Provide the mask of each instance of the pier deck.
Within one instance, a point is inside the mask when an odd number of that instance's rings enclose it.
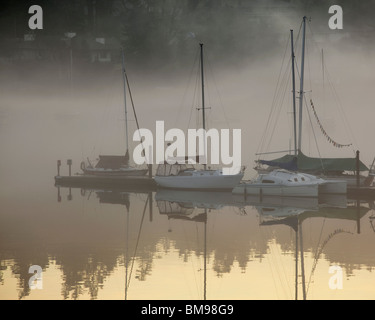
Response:
[[[366,187],[348,186],[347,189],[347,194],[348,198],[352,198],[371,199],[375,199],[375,187],[372,186]]]
[[[136,188],[143,188],[151,191],[156,190],[156,183],[153,178],[146,176],[122,177],[116,176],[112,177],[108,176],[93,176],[83,175],[61,176],[57,175],[59,176],[55,176],[55,186],[78,187],[120,187],[129,188],[127,187]]]

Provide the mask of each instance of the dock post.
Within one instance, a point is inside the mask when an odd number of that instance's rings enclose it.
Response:
[[[359,171],[360,173],[359,162],[359,150],[357,150],[356,153],[356,185],[358,189],[360,186]]]
[[[152,164],[149,164],[149,178],[152,179]]]
[[[67,164],[69,167],[69,176],[71,176],[71,170],[72,160],[70,159],[67,160]]]
[[[57,176],[60,176],[60,172],[61,160],[57,160]]]
[[[67,197],[67,200],[70,201],[72,200],[72,190],[73,189],[69,188],[69,193]]]

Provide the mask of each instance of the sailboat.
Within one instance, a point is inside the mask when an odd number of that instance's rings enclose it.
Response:
[[[88,159],[88,164],[81,162],[81,169],[84,175],[99,176],[142,176],[146,175],[148,169],[137,168],[129,165],[129,147],[128,128],[127,105],[126,101],[127,83],[127,77],[125,68],[124,57],[124,53],[122,49],[122,69],[124,92],[125,125],[126,145],[126,150],[125,155],[99,155],[99,160],[94,167]]]
[[[163,188],[184,189],[211,190],[232,190],[242,179],[244,175],[243,168],[237,174],[224,174],[222,170],[214,170],[206,169],[206,164],[204,164],[204,169],[196,169],[191,162],[191,158],[187,157],[181,161],[176,159],[175,163],[165,163],[159,164],[154,179],[158,186]],[[203,131],[205,132],[205,110],[204,87],[203,49],[203,45],[201,42],[200,47],[200,56],[201,78],[202,100]],[[181,163],[185,161],[187,163]]]
[[[302,127],[302,110],[304,98],[304,71],[305,49],[306,23],[306,17],[303,17],[302,55],[301,59],[300,78],[299,105],[299,130],[297,139],[297,131],[295,98],[294,62],[293,35],[293,30],[291,30],[292,63],[293,97],[294,131],[294,154],[290,153],[278,158],[271,160],[267,160],[261,159],[256,161],[256,166],[254,169],[260,173],[266,173],[276,169],[282,169],[307,173],[323,178],[327,181],[325,188],[330,191],[341,190],[345,187],[343,183],[347,185],[355,185],[357,178],[356,171],[369,171],[369,177],[361,176],[360,179],[361,185],[370,185],[374,178],[365,164],[357,158],[327,158],[309,157],[302,152],[302,141],[301,137]],[[330,139],[335,146],[343,147]],[[315,109],[313,107],[315,116]]]

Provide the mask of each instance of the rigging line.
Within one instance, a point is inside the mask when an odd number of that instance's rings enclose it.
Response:
[[[311,21],[307,20],[308,23],[307,23],[311,36],[310,40],[309,42],[313,43],[313,46],[314,44],[318,52],[322,51],[321,50],[321,48],[319,46],[317,41],[316,40],[316,34],[313,30],[311,26]]]
[[[199,103],[197,101],[197,93],[199,85],[200,79],[200,69],[199,67],[196,69],[195,84],[193,92],[193,95],[191,103],[189,119],[186,130],[190,127],[191,118],[192,118],[193,111],[197,109],[197,105],[199,105]],[[199,113],[195,113],[196,117],[195,123],[196,127],[197,129],[199,125]],[[197,64],[196,61],[195,64]],[[198,65],[200,63],[199,61]]]
[[[285,269],[285,265],[282,261],[282,255],[280,245],[279,246],[276,242],[276,238],[274,235],[275,238],[273,239],[274,241],[273,246],[276,248],[272,251],[274,251],[275,259],[276,257],[275,261],[279,260],[279,263],[275,263],[276,266],[280,265],[280,271],[278,267],[277,268],[279,275],[279,281],[283,289],[285,295],[288,296],[288,295],[292,296],[291,291],[289,280],[287,276],[287,273]],[[282,275],[287,286],[283,286],[283,282],[282,277]],[[288,287],[289,291],[287,289]],[[276,251],[276,255],[275,253]],[[276,256],[277,254],[277,258]]]
[[[296,37],[295,37],[293,46],[294,50],[295,70],[296,68],[297,72],[297,75],[299,75],[298,69],[298,65],[300,65],[300,63],[298,61],[298,54],[299,46],[296,45],[300,42],[300,38],[303,22],[301,22],[300,25],[299,30]],[[297,87],[296,89],[296,94],[297,92]]]
[[[134,103],[133,97],[131,91],[129,82],[127,74],[124,66],[125,80],[126,78],[127,87],[129,92],[129,96],[131,101],[132,108],[135,120],[139,135],[140,143],[142,147],[143,150],[145,150],[143,144],[142,136],[141,136],[139,124],[135,108]],[[147,153],[145,151],[144,153],[144,157],[146,161],[144,162],[148,163],[148,161],[146,158]],[[152,155],[151,156],[152,158]]]
[[[341,110],[340,115],[346,125],[346,129],[348,129],[350,135],[353,141],[357,146],[357,142],[355,141],[355,137],[353,133],[349,124],[349,122],[347,119],[340,100],[336,90],[334,86],[333,85],[329,71],[325,62],[323,58],[323,51],[321,48],[322,55],[322,59],[323,79],[323,90],[325,84],[324,79],[325,81],[325,76],[327,76],[328,84],[333,94],[333,96],[337,99],[336,103]],[[312,29],[310,23],[308,23],[309,28],[312,35],[312,41],[315,45],[318,50],[320,49],[315,39],[315,34]],[[355,149],[353,146],[353,153],[355,153]]]
[[[129,93],[129,96],[131,101],[133,112],[135,119],[135,120],[137,127],[138,131],[140,129],[138,120],[137,115],[135,109],[133,97],[131,91],[129,82],[128,77],[126,72],[125,71],[125,76],[128,89]]]
[[[323,252],[324,247],[325,247],[330,240],[338,234],[343,233],[347,233],[353,235],[353,232],[342,230],[344,229],[336,229],[336,230],[329,234],[327,238],[323,243],[319,251],[318,252],[316,259],[312,268],[311,275],[313,274],[316,268],[318,261],[318,259]],[[310,281],[306,290],[306,294],[308,293]]]
[[[314,106],[312,99],[310,99],[310,104],[312,108],[313,112],[314,115],[317,123],[320,128],[320,129],[325,137],[327,138],[329,142],[333,144],[335,147],[339,147],[339,148],[343,147],[347,147],[351,145],[352,144],[342,144],[338,143],[329,136],[323,127],[319,119]]]
[[[203,260],[204,258],[203,265],[203,269],[201,263],[202,263],[200,257],[201,259],[201,254],[199,254],[199,260],[198,258],[200,268],[199,271],[203,271],[203,283],[204,281],[203,288],[205,285],[206,278],[205,272],[207,257],[206,246],[206,241],[207,239],[205,238],[203,242]],[[197,249],[199,249],[200,245],[199,238],[199,231],[198,224],[201,224],[201,222],[195,222],[196,226],[197,226],[196,231],[197,229],[197,241],[198,245]],[[205,216],[206,221],[204,223],[204,228],[208,227],[207,226],[207,213],[205,212],[206,218]],[[204,232],[204,237],[206,237],[206,230]],[[199,291],[203,291],[201,287]],[[205,295],[205,292],[203,292],[203,295]],[[202,282],[200,281],[199,283],[201,284]],[[203,298],[205,301],[205,296]]]
[[[281,86],[277,85],[277,90],[280,90],[275,92],[274,100],[272,106],[271,112],[269,118],[273,118],[272,117],[273,115],[272,112],[273,112],[275,107],[276,97],[280,95],[281,90]],[[268,132],[270,125],[270,119],[267,123],[265,131],[261,140],[261,146],[264,146],[266,139],[266,133]],[[287,51],[289,45],[288,44],[290,39],[290,35],[289,34],[287,44],[284,55],[282,66],[280,71],[279,78],[282,70],[284,66],[285,59],[285,55]],[[297,43],[299,40],[300,35],[302,27],[302,21],[296,38],[295,39],[295,43]],[[291,58],[290,58],[288,63],[287,70],[289,69]],[[296,56],[298,48],[297,50],[294,50],[294,55]],[[284,76],[289,73],[289,71],[285,71]],[[271,140],[269,140],[268,143],[268,147],[269,147]],[[297,48],[296,44],[293,48]],[[289,78],[288,82],[290,80],[290,76],[289,74]],[[258,152],[256,153],[259,153],[259,147],[258,148]],[[276,122],[277,120],[277,116],[275,120]],[[279,110],[279,115],[280,113],[281,110]],[[282,103],[280,107],[281,108],[282,107]],[[299,67],[296,64],[297,68]],[[263,147],[260,148],[262,150]],[[279,84],[279,79],[278,82]],[[284,94],[285,96],[285,91]],[[275,131],[275,126],[274,129]]]
[[[272,117],[273,118],[270,122],[271,125],[272,122],[273,126],[271,133],[267,139],[267,144],[265,147],[266,141],[266,135],[264,136],[263,147],[265,150],[269,150],[270,145],[274,134],[281,111],[283,109],[285,96],[291,74],[287,71],[285,71],[285,72],[282,79],[278,89],[277,96],[278,104],[274,106]],[[291,57],[288,63],[286,70],[288,70],[290,65]],[[270,126],[269,125],[265,132],[267,132],[271,130]]]
[[[104,130],[107,130],[110,116],[112,110],[108,107],[113,103],[113,98],[115,95],[115,89],[117,89],[115,85],[118,81],[116,80],[115,75],[117,78],[117,71],[119,70],[112,70],[110,78],[110,87],[108,91],[107,89],[105,93],[106,97],[106,101],[105,105],[103,109],[103,114],[101,117],[101,124],[106,123],[105,125],[99,127],[100,130],[95,130],[94,143],[90,152],[89,151],[89,156],[90,158],[94,157],[97,149],[99,149],[99,155],[101,152],[100,150],[102,147],[99,142],[101,136],[102,138]],[[86,159],[82,159],[83,161]],[[111,100],[110,102],[108,101]]]
[[[322,75],[322,79],[323,95],[323,104],[322,106],[324,110],[325,107],[326,100],[325,95],[325,81],[324,58],[323,49],[321,49],[321,59]]]
[[[274,286],[277,297],[279,298],[279,293],[278,288],[276,285],[276,276],[274,275],[274,271],[272,267],[271,259],[266,259],[267,262],[269,267],[273,282],[272,280],[272,282]],[[263,231],[261,226],[259,226],[260,233],[261,239],[262,237],[263,242],[266,242],[266,237],[269,238],[271,238],[270,232],[267,232],[267,228],[266,227],[266,231]],[[256,210],[257,210],[256,207],[252,207]],[[269,244],[267,243],[266,243],[267,245]],[[269,254],[268,252],[267,254]],[[268,248],[269,250],[269,247]],[[272,255],[271,256],[272,258]]]
[[[193,254],[191,254],[195,251],[189,245],[187,249],[190,256],[190,260],[193,270],[197,269],[196,268],[196,267],[193,260]],[[186,243],[190,243],[189,239],[188,239],[186,230],[184,222],[186,221],[182,221],[182,228],[184,236]],[[195,283],[195,285],[197,292],[199,291],[198,288],[196,276],[194,271],[193,275]],[[189,286],[189,291],[191,296],[190,288]],[[187,278],[188,277],[184,278],[187,279]]]
[[[265,236],[267,239],[267,245],[269,252],[268,254],[269,256],[267,260],[271,271],[273,282],[277,294],[279,297],[279,290],[281,290],[282,294],[287,297],[291,296],[291,292],[289,282],[286,275],[285,268],[281,262],[279,263],[278,259],[281,255],[279,250],[280,248],[276,242],[275,234],[266,227],[266,231],[259,231],[264,241],[266,241]],[[290,291],[288,291],[283,284],[283,280],[283,277]],[[281,289],[278,289],[277,284],[280,283]],[[282,266],[281,270],[280,272],[279,264]],[[283,272],[284,270],[284,277],[281,276]]]
[[[147,197],[144,208],[141,221],[140,226],[138,233],[137,240],[134,253],[133,256],[131,268],[130,272],[129,279],[127,279],[127,287],[128,289],[130,285],[131,275],[132,277],[133,268],[135,260],[135,258],[139,242],[141,231],[145,215],[146,210],[149,197]]]
[[[314,271],[317,264],[319,256],[319,243],[320,243],[322,238],[323,230],[326,220],[324,217],[319,237],[317,244],[316,251],[314,258],[314,263],[312,268],[312,272],[310,274],[309,279],[307,283],[307,287],[306,292],[308,292],[310,283],[311,283],[313,274],[313,269]]]
[[[313,30],[311,26],[311,21],[308,21],[308,27],[311,35],[310,40],[308,43],[312,43],[315,48],[317,51],[318,52],[322,54],[320,54],[322,73],[322,78],[323,96],[323,101],[325,104],[325,65],[323,52],[323,48],[320,48],[316,40],[316,34]]]
[[[175,127],[177,127],[177,125],[178,119],[182,112],[183,105],[184,105],[188,89],[190,86],[192,79],[193,75],[193,71],[194,71],[196,66],[198,57],[199,49],[197,49],[195,55],[193,62],[191,66],[187,83],[185,89],[180,105],[179,109],[176,115],[175,122]]]
[[[211,75],[211,77],[213,81],[214,87],[216,91],[216,96],[217,96],[219,100],[219,104],[222,110],[228,129],[231,129],[230,124],[228,120],[222,100],[220,93],[220,92],[218,89],[217,83],[213,70],[211,62],[210,56],[208,53],[206,60],[206,65],[208,66],[208,70]],[[210,93],[208,89],[207,91],[209,93]]]
[[[285,92],[287,84],[285,78],[288,72],[284,71],[282,78],[278,80],[277,90],[276,90],[273,103],[271,112],[267,121],[267,125],[266,125],[264,134],[262,138],[260,151],[261,150],[269,150],[266,148],[268,148],[272,140],[273,132],[282,108],[282,101],[280,104],[280,100],[283,101],[282,97]],[[273,129],[270,135],[271,136],[268,136],[271,129],[272,126],[274,128]],[[283,68],[284,66],[284,61],[283,63]]]
[[[285,57],[289,46],[288,44],[290,37],[289,35],[286,44],[284,55],[278,77],[277,84],[272,103],[271,111],[270,111],[264,131],[257,149],[257,153],[261,153],[258,151],[263,149],[266,143],[267,137],[267,133],[270,127],[271,123],[271,121],[275,112],[275,105],[277,98],[280,94],[280,87],[279,85],[281,76],[285,63]],[[302,22],[300,25],[299,31],[298,33],[295,41],[297,42],[300,36],[302,26]],[[297,51],[298,50],[295,50],[295,55]],[[268,147],[270,143],[270,141],[269,140]]]
[[[283,83],[284,81],[284,89],[282,93],[280,89],[280,93],[281,97],[280,96],[281,102],[280,100],[280,105],[277,111],[276,119],[279,119],[283,104],[284,104],[284,101],[286,93],[290,79],[291,75],[288,71],[284,76]],[[270,144],[272,139],[275,132],[277,122],[276,122],[272,130],[270,138],[267,145],[266,150],[269,150]],[[291,57],[288,64],[288,68],[289,66],[291,61]],[[287,79],[286,77],[287,75]]]
[[[308,117],[310,124],[311,130],[313,134],[314,139],[317,150],[321,164],[323,170],[325,169],[324,167],[322,158],[320,152],[319,147],[318,145],[316,135],[313,126],[309,109],[307,106],[306,95],[304,95],[305,102],[305,106],[308,116]]]
[[[330,74],[327,68],[326,67],[326,72],[328,80],[328,83],[336,99],[336,104],[341,110],[341,112],[339,112],[340,115],[346,125],[347,126],[345,126],[351,136],[351,138],[356,146],[357,144],[355,137],[351,129],[350,124],[346,117],[346,115],[342,106],[342,104],[335,88],[332,82]],[[355,153],[356,152],[353,144],[353,153]]]
[[[196,233],[197,249],[196,248],[197,252],[199,247],[200,247],[199,242],[199,235],[198,237],[199,231],[198,224],[196,221],[195,225],[195,229]],[[195,273],[194,274],[194,278],[197,292],[199,296],[201,292],[201,289],[198,284],[197,278]],[[199,265],[199,267],[198,271],[202,270],[201,266],[200,255],[198,253],[198,261],[197,268]],[[201,281],[198,282],[201,283]],[[196,270],[195,268],[194,270]]]
[[[290,40],[286,41],[286,45],[285,47],[284,54],[281,66],[279,72],[276,86],[273,98],[271,105],[271,109],[266,123],[265,129],[260,140],[260,146],[258,146],[257,151],[257,153],[259,153],[266,138],[265,135],[266,137],[267,130],[269,127],[272,115],[275,107],[275,103],[276,95],[279,89],[279,85],[284,65],[286,55],[288,47],[288,43],[289,41]]]
[[[284,296],[288,296],[291,294],[290,291],[290,287],[288,284],[287,278],[284,272],[285,281],[288,287],[289,291],[287,289],[285,285],[283,285],[283,276],[282,278],[283,272],[284,267],[279,267],[279,264],[283,265],[280,258],[278,254],[279,252],[274,234],[272,234],[273,238],[269,244],[270,251],[272,259],[275,262],[273,263],[275,270],[275,272],[277,276],[278,283],[280,284],[282,292],[283,292]]]
[[[305,44],[305,54],[307,62],[308,68],[308,76],[310,84],[310,90],[312,91],[313,86],[312,85],[311,69],[310,60],[311,62],[310,55],[310,46],[309,41],[306,41]]]

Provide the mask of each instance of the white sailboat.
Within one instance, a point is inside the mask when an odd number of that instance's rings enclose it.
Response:
[[[305,50],[306,16],[303,20],[302,52],[300,74],[299,109],[298,115],[299,127],[297,139],[297,126],[295,96],[295,84],[294,65],[293,30],[291,30],[291,45],[293,97],[294,133],[294,154],[288,154],[280,158],[268,161],[264,160],[257,160],[257,165],[254,169],[261,173],[268,173],[276,169],[284,169],[300,173],[303,172],[311,175],[315,175],[318,180],[319,177],[324,179],[325,183],[320,184],[319,193],[335,193],[339,194],[346,193],[348,182],[353,177],[342,173],[345,171],[356,170],[357,164],[355,158],[314,158],[306,156],[302,152],[302,112],[304,96],[304,70]],[[366,166],[361,162],[359,162],[359,170],[366,170]],[[262,155],[260,152],[258,155]]]
[[[259,174],[255,180],[237,185],[232,192],[234,194],[254,195],[265,196],[277,196],[310,197],[318,197],[319,193],[319,187],[325,183],[324,180],[311,175],[295,172],[279,169],[281,170],[275,170],[265,174]]]
[[[122,49],[122,71],[123,79],[124,99],[125,121],[126,150],[125,155],[99,155],[99,160],[94,167],[88,159],[87,165],[85,162],[81,162],[81,169],[84,175],[97,176],[111,176],[109,177],[118,176],[145,176],[149,169],[136,168],[129,165],[129,149],[128,126],[128,117],[126,96],[127,88],[127,77],[125,67],[124,54]]]
[[[191,163],[187,157],[184,164],[180,160],[172,164],[168,163],[159,164],[154,179],[158,186],[163,188],[184,189],[211,190],[232,190],[242,179],[244,175],[243,168],[236,174],[224,174],[222,170],[210,170],[206,169],[206,165],[204,165],[204,169],[196,169]],[[203,45],[201,42],[200,47],[200,63],[201,69],[202,103],[203,130],[205,133],[205,110],[204,87],[203,49]]]

